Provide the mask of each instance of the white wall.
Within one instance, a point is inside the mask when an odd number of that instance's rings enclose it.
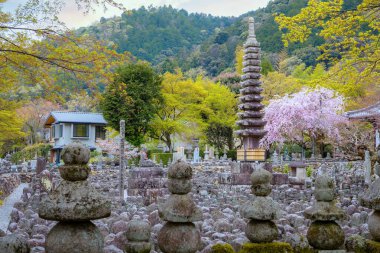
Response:
[[[86,145],[91,147],[95,147],[95,140],[96,142],[95,135],[95,125],[91,124],[90,123],[89,130],[89,138],[73,138],[72,135],[72,123],[63,123],[63,136],[58,139],[55,139],[55,146],[62,146],[66,145],[75,141],[78,141]]]

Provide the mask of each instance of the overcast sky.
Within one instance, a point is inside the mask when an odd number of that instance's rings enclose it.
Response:
[[[249,11],[255,10],[261,7],[265,7],[270,0],[115,0],[116,2],[123,3],[127,9],[133,9],[138,8],[143,5],[146,6],[152,5],[154,6],[171,5],[176,8],[184,9],[190,12],[200,12],[220,16],[238,16]],[[78,10],[75,4],[75,0],[66,0],[66,7],[64,8],[60,17],[66,24],[70,28],[77,28],[81,26],[86,26],[100,19],[100,17],[111,17],[115,15],[120,15],[121,11],[111,6],[105,13],[102,7],[97,7],[95,13],[91,13],[85,16]],[[26,2],[26,0],[9,0],[2,4],[1,4],[3,11],[12,11],[20,4]]]

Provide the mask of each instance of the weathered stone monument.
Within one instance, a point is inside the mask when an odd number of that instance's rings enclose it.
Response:
[[[365,174],[365,183],[369,185],[371,182],[371,162],[370,153],[367,149],[365,152],[365,160],[363,166],[364,166]]]
[[[241,212],[243,217],[250,220],[248,224],[245,232],[248,239],[254,243],[269,243],[278,238],[278,230],[276,224],[271,220],[277,219],[277,213],[279,208],[276,202],[272,198],[268,196],[271,192],[272,188],[271,184],[272,178],[272,174],[264,169],[260,169],[253,172],[251,176],[252,186],[252,192],[256,197],[253,202],[250,201],[243,206]]]
[[[149,242],[150,238],[151,231],[150,224],[144,221],[140,220],[132,220],[132,221],[128,223],[127,228],[126,234],[128,241],[126,245],[126,249],[125,249],[127,253],[149,253],[151,249],[151,243]]]
[[[360,204],[366,207],[371,208],[374,210],[370,215],[368,221],[368,228],[373,240],[378,243],[368,242],[377,248],[378,252],[380,252],[380,178],[377,178],[370,186],[367,192],[366,192],[360,196]]]
[[[99,230],[90,220],[103,218],[110,216],[111,210],[111,202],[98,193],[96,189],[91,186],[87,180],[90,170],[87,164],[90,157],[90,150],[79,143],[73,143],[65,147],[62,151],[62,158],[65,164],[59,167],[60,174],[63,179],[56,189],[46,196],[42,197],[38,214],[43,219],[59,221],[49,232],[46,239],[46,253],[103,253],[103,237]]]
[[[128,184],[128,196],[141,196],[144,200],[144,204],[148,205],[157,201],[157,198],[164,195],[168,192],[167,187],[167,183],[166,174],[163,168],[149,160],[147,160],[143,163],[140,164],[143,166],[133,168],[129,171]]]
[[[170,192],[172,193],[165,203],[159,205],[159,215],[166,223],[161,229],[158,234],[158,245],[162,252],[167,253],[195,253],[200,247],[201,239],[199,230],[195,226],[193,222],[202,220],[202,210],[196,206],[190,194],[192,186],[191,177],[192,179],[192,169],[190,165],[181,161],[177,161],[168,169],[168,187]]]
[[[194,150],[193,157],[193,162],[195,163],[199,163],[200,161],[199,149],[197,146]]]
[[[121,206],[125,204],[124,193],[124,180],[125,160],[125,120],[121,120],[120,123],[120,152],[119,156],[120,154],[119,175],[119,194]]]
[[[344,243],[345,239],[345,235],[343,230],[335,221],[345,219],[345,212],[336,206],[335,195],[335,185],[334,180],[324,173],[316,179],[314,195],[316,200],[312,207],[309,208],[304,211],[304,216],[312,221],[307,233],[307,238],[310,245],[316,249],[321,250],[338,250]]]

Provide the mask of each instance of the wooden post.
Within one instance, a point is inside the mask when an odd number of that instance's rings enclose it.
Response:
[[[120,199],[121,205],[124,205],[125,204],[124,197],[124,174],[125,164],[124,166],[125,159],[124,154],[125,156],[125,120],[121,120],[120,123],[120,165],[119,163],[120,169],[120,176],[119,187]]]

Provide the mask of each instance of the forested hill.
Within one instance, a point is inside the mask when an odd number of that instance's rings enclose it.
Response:
[[[184,10],[177,10],[170,6],[158,7],[145,7],[125,13],[118,17],[106,19],[102,18],[98,23],[88,27],[78,29],[78,35],[87,33],[101,39],[109,40],[117,45],[119,52],[128,51],[137,58],[149,61],[161,72],[172,71],[179,66],[184,72],[189,71],[195,74],[201,73],[210,76],[216,76],[225,71],[233,71],[235,59],[236,48],[245,41],[247,34],[247,27],[246,16],[254,16],[256,25],[256,33],[265,57],[271,60],[274,65],[280,51],[289,56],[295,55],[308,66],[317,64],[316,59],[320,53],[317,47],[323,43],[322,39],[316,36],[311,36],[304,44],[291,44],[285,51],[281,39],[281,32],[274,20],[274,14],[283,13],[288,16],[296,15],[307,4],[308,0],[271,0],[267,7],[254,11],[247,12],[239,17],[216,17],[204,14],[190,14]],[[357,5],[362,0],[345,0],[346,9]]]
[[[162,57],[172,56],[177,54],[182,50],[191,50],[193,47],[202,43],[215,33],[215,29],[227,27],[231,25],[236,19],[231,17],[216,17],[204,14],[190,14],[184,10],[177,10],[170,6],[156,7],[149,7],[144,7],[124,13],[120,17],[110,18],[103,18],[96,24],[89,27],[81,28],[77,31],[80,34],[88,33],[95,36],[99,39],[104,39],[109,40],[117,44],[119,51],[128,51],[138,58],[155,63],[160,61]]]

